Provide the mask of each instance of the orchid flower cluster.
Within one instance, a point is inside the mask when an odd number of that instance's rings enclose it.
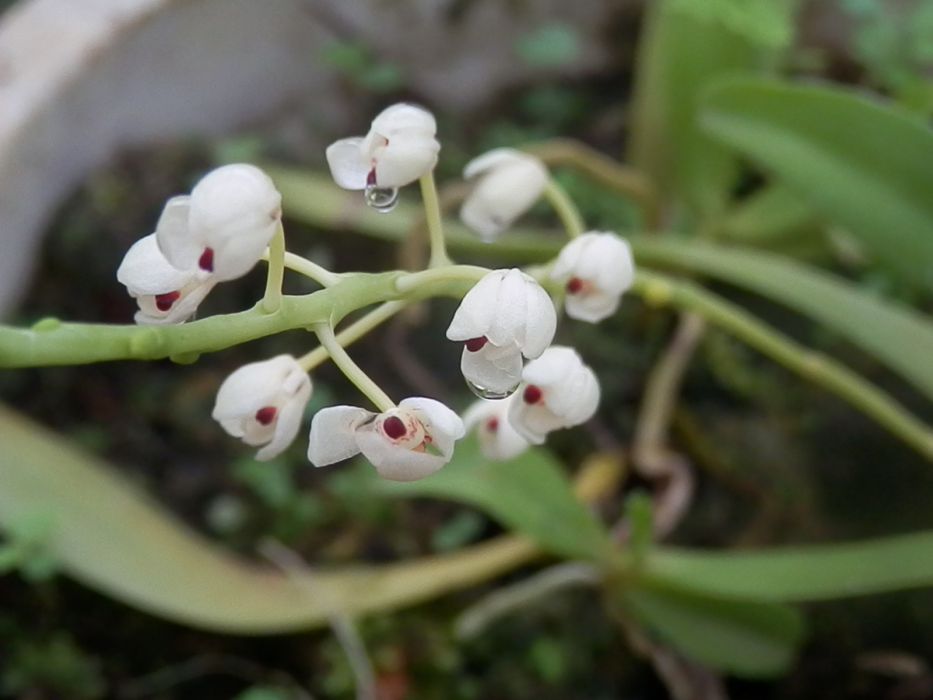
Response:
[[[386,213],[396,205],[399,188],[420,181],[431,237],[431,266],[420,274],[439,279],[469,276],[474,285],[466,292],[447,329],[447,339],[462,344],[460,367],[468,387],[480,398],[461,415],[434,398],[408,397],[397,404],[351,360],[331,322],[312,325],[322,346],[301,357],[283,355],[245,365],[231,374],[219,387],[212,416],[227,433],[258,449],[256,459],[269,460],[282,453],[298,436],[312,391],[310,370],[330,358],[378,409],[341,405],[320,409],[311,420],[307,458],[318,468],[362,454],[385,479],[405,481],[423,478],[438,471],[452,459],[456,441],[475,430],[486,458],[508,461],[534,444],[542,444],[550,432],[579,425],[593,417],[601,397],[598,379],[574,348],[552,345],[557,327],[557,310],[548,289],[554,290],[570,318],[595,323],[613,314],[635,275],[629,244],[614,233],[568,230],[570,241],[550,265],[531,271],[452,265],[447,257],[433,174],[440,150],[434,116],[420,107],[397,103],[376,116],[367,135],[339,140],[326,149],[326,158],[336,184],[343,188],[363,191],[367,205]],[[187,195],[170,198],[153,232],[130,247],[116,275],[140,307],[135,317],[137,324],[179,324],[191,319],[214,285],[244,276],[264,257],[270,265],[262,310],[274,315],[282,304],[281,281],[286,266],[329,287],[344,277],[285,251],[281,197],[270,177],[252,165],[234,164],[209,172]],[[557,189],[544,163],[527,153],[503,148],[485,154],[468,163],[463,174],[476,184],[459,211],[463,222],[485,240],[492,241],[538,201]],[[363,331],[347,338],[350,342],[411,300],[413,288],[399,284],[398,297],[354,324]]]

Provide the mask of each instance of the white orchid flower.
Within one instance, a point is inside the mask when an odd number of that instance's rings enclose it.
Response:
[[[448,339],[465,343],[460,365],[464,377],[480,394],[489,397],[507,395],[520,383],[522,368],[522,356],[530,359],[540,356],[552,341],[556,328],[556,312],[552,301],[546,291],[531,277],[517,269],[493,271],[484,276],[464,297],[453,318],[446,334]]]
[[[135,316],[135,322],[145,325],[181,323],[191,317],[214,285],[214,281],[193,270],[180,270],[171,265],[161,252],[156,240],[156,234],[151,234],[136,242],[127,252],[117,271],[117,280],[126,287],[130,295],[135,298],[140,309]]]
[[[436,121],[431,113],[417,106],[402,103],[388,107],[373,120],[369,133],[364,137],[354,137],[337,140],[326,149],[326,158],[335,182],[342,188],[350,190],[362,190],[368,187],[397,188],[414,182],[431,171],[436,164],[440,145],[436,139]]]
[[[167,202],[156,228],[157,241],[162,252],[170,263],[180,270],[197,270],[212,277],[216,281],[227,281],[243,276],[258,262],[279,226],[281,215],[281,196],[268,176],[260,169],[248,164],[231,164],[212,170],[196,184],[189,196],[176,196]]]
[[[315,414],[311,425],[308,456],[314,466],[325,466],[362,453],[375,467],[381,477],[397,481],[411,481],[423,478],[440,470],[452,457],[455,441],[464,436],[464,426],[459,416],[442,403],[429,398],[416,397],[403,400],[397,408],[378,414],[354,406],[336,406],[323,409]]]
[[[565,302],[567,314],[572,318],[595,323],[613,314],[617,308],[622,294],[631,287],[634,280],[635,270],[631,249],[628,242],[611,232],[588,232],[570,241],[561,251],[550,272],[551,279],[564,284],[567,294]]]
[[[488,242],[508,228],[519,217],[531,208],[543,193],[548,181],[548,170],[538,158],[510,148],[499,148],[488,152],[470,161],[465,168],[463,174],[466,179],[478,178],[478,182],[463,204],[460,213],[463,222]]]
[[[524,368],[522,375],[525,385],[520,395],[516,394],[509,403],[509,420],[515,430],[534,444],[542,444],[549,432],[582,424],[593,416],[599,404],[600,390],[597,378],[591,369],[585,365],[576,351],[570,347],[552,346]]]
[[[509,403],[517,399],[514,395],[510,399],[493,401],[481,399],[470,406],[463,416],[466,432],[474,431],[478,438],[482,454],[489,459],[496,461],[505,461],[518,456],[528,449],[529,442],[513,428],[508,419]]]
[[[305,408],[311,396],[312,386],[309,376],[291,355],[281,355],[271,359],[244,365],[229,375],[219,388],[212,416],[227,433],[251,446],[262,446],[255,458],[265,462],[282,453],[294,440],[299,430]]]

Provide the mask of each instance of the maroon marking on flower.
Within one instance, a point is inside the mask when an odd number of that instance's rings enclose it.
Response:
[[[584,286],[584,281],[577,277],[573,277],[566,283],[566,291],[571,294],[576,294],[583,290]]]
[[[275,420],[277,413],[277,408],[272,406],[267,406],[259,409],[255,415],[257,422],[264,426],[268,426]]]
[[[383,430],[388,437],[392,439],[398,439],[406,435],[407,431],[405,424],[398,416],[390,416],[384,420],[382,426]]]
[[[178,291],[173,291],[164,294],[156,295],[155,300],[156,308],[160,311],[165,312],[169,311],[182,294]]]
[[[534,385],[528,385],[524,390],[522,398],[528,404],[535,404],[541,401],[543,397],[543,391],[538,387]]]
[[[368,173],[367,176],[366,185],[370,187],[375,187],[377,183],[376,178],[376,170],[374,166]]]
[[[212,248],[206,247],[202,253],[198,261],[198,264],[201,269],[212,273],[214,269],[214,252]]]
[[[492,417],[487,421],[486,426],[488,431],[494,433],[498,431],[499,427],[499,419],[496,417]]]
[[[483,348],[489,340],[484,336],[480,337],[474,338],[466,340],[465,343],[466,349],[470,352],[477,352]]]

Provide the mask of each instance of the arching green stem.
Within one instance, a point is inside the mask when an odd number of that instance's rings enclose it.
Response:
[[[332,326],[328,323],[315,324],[313,329],[325,349],[343,374],[382,412],[395,408],[395,404],[391,399],[352,359],[336,339]]]

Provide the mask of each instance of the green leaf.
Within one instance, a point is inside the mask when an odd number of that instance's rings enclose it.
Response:
[[[648,559],[644,574],[647,579],[697,593],[753,601],[794,602],[823,600],[933,586],[933,530],[853,543],[791,547],[759,552],[711,552],[691,551],[674,548],[656,548]]]
[[[794,11],[797,3],[786,0],[705,0],[701,3],[694,0],[670,0],[678,11],[692,14],[699,19],[719,23],[753,42],[778,49],[788,48],[793,38],[794,30]]]
[[[491,462],[481,455],[477,440],[470,438],[459,442],[452,462],[435,475],[415,482],[399,483],[378,480],[377,487],[383,493],[400,496],[428,496],[450,499],[470,504],[485,511],[504,525],[531,537],[543,548],[553,553],[571,558],[603,560],[610,556],[613,548],[606,531],[585,506],[575,498],[571,485],[555,459],[544,449],[534,448],[507,462]]]
[[[730,601],[660,588],[635,587],[623,593],[623,601],[640,622],[664,641],[695,660],[717,670],[744,677],[772,677],[782,674],[791,666],[797,648],[803,636],[803,621],[799,611],[782,605]]]
[[[805,315],[857,345],[909,381],[928,396],[933,396],[933,323],[926,317],[898,303],[871,294],[841,278],[775,254],[688,241],[639,239],[632,241],[636,259],[641,262],[698,272],[760,294]]]
[[[268,634],[324,626],[334,608],[352,615],[410,605],[485,580],[525,563],[541,552],[525,538],[503,537],[455,553],[380,567],[355,565],[308,574],[283,572],[242,561],[207,541],[161,509],[105,465],[75,449],[69,442],[0,406],[0,527],[8,531],[14,524],[43,513],[54,515],[55,527],[44,535],[43,543],[70,576],[111,597],[165,619],[218,632],[242,634]]]
[[[766,246],[785,243],[789,240],[795,241],[803,237],[819,239],[820,228],[818,218],[813,209],[794,192],[782,184],[775,184],[762,189],[731,209],[723,218],[718,228],[730,240],[755,246]],[[821,239],[814,243],[823,243]]]
[[[913,283],[933,290],[933,199],[930,195],[930,164],[933,160],[933,132],[919,119],[858,94],[838,89],[794,86],[770,82],[745,80],[724,84],[709,94],[702,111],[702,123],[708,133],[772,173],[827,218],[846,227],[881,262]]]
[[[633,99],[634,119],[629,157],[634,165],[650,175],[666,197],[681,200],[696,214],[703,217],[718,213],[723,209],[738,172],[736,161],[732,153],[700,130],[697,120],[700,97],[710,84],[727,76],[755,75],[766,67],[772,54],[722,23],[684,9],[681,1],[657,0],[650,5],[636,64],[638,68]]]

